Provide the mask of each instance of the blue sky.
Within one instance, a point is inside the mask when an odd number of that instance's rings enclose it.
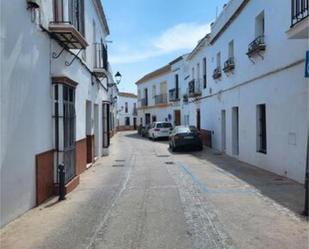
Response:
[[[215,19],[217,10],[219,13],[223,6],[228,0],[123,0],[102,0],[111,34],[107,39],[113,42],[109,44],[109,60],[112,66],[114,73],[120,71],[123,76],[122,81],[118,87],[122,91],[136,92],[136,87],[134,83],[145,74],[150,72],[168,63],[180,55],[191,51],[197,43],[205,34],[209,32],[209,24]]]

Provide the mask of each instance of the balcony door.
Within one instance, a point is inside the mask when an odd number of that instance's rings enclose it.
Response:
[[[72,25],[82,34],[84,35],[84,0],[69,0],[69,20]]]

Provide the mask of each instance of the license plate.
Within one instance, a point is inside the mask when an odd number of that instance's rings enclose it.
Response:
[[[191,136],[188,136],[184,137],[184,139],[193,139],[195,137]]]
[[[160,131],[163,133],[168,133],[170,131]]]

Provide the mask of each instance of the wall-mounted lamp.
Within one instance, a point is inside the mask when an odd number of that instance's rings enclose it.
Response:
[[[108,83],[107,85],[108,87],[112,87],[116,86],[121,82],[122,76],[120,73],[121,72],[117,72],[114,77],[115,77],[116,83]]]

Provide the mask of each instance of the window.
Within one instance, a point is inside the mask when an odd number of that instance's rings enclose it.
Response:
[[[75,175],[75,149],[76,127],[75,99],[75,88],[65,84],[58,84],[58,81],[54,86],[54,111],[55,133],[55,145],[57,154],[62,156],[62,162],[65,166],[66,175],[65,176],[65,181],[66,183],[72,179]],[[58,165],[61,161],[57,161]]]
[[[191,79],[193,79],[191,80],[195,79],[195,70],[193,66],[192,71]]]
[[[200,78],[200,65],[201,64],[197,63],[197,77],[196,77],[198,81]]]
[[[257,105],[257,151],[261,153],[267,153],[267,141],[266,122],[266,105],[264,104],[260,104],[262,105]]]
[[[178,99],[179,99],[179,76],[177,73],[175,76],[175,98]]]
[[[220,68],[221,66],[221,54],[222,53],[218,52],[216,58],[217,56],[217,68]]]
[[[156,94],[156,85],[153,85],[152,88],[152,97],[155,98]]]
[[[234,41],[233,40],[229,42],[228,49],[228,58],[233,58],[234,56]]]
[[[262,36],[264,36],[265,30],[265,22],[264,11],[263,11],[256,17],[255,24],[255,34],[256,38]]]
[[[130,117],[125,117],[125,124],[126,126],[130,126]]]
[[[207,88],[207,63],[206,58],[203,58],[203,87],[206,88]]]
[[[84,0],[69,0],[71,1],[70,6],[72,6],[72,11],[70,11],[69,16],[69,18],[73,26],[75,26],[78,31],[82,34],[84,35]]]
[[[138,99],[141,99],[141,91],[142,90],[138,89]]]
[[[128,113],[128,104],[129,103],[125,102],[125,113]]]

